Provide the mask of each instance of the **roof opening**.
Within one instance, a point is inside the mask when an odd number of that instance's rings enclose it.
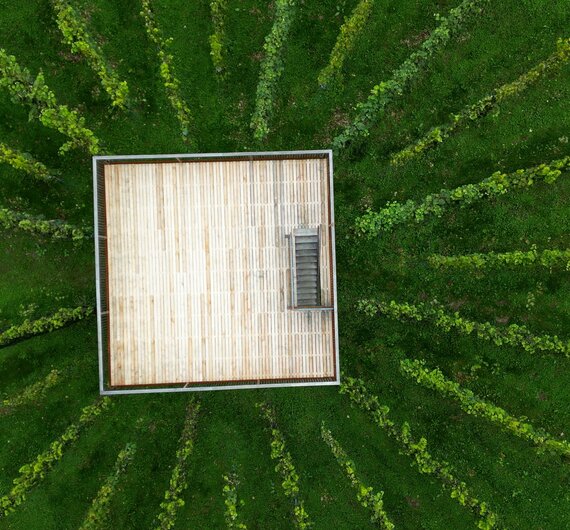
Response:
[[[294,250],[294,277],[295,307],[312,307],[321,305],[320,263],[319,260],[320,234],[318,228],[312,228],[310,229],[296,229],[293,234]]]

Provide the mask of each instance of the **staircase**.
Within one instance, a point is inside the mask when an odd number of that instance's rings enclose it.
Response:
[[[296,304],[298,307],[309,306],[319,306],[321,295],[319,265],[319,234],[317,229],[300,229],[295,231],[295,260],[296,282]]]

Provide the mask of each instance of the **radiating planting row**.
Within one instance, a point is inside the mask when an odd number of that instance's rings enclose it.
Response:
[[[40,454],[31,462],[22,466],[19,471],[19,476],[13,480],[13,487],[7,494],[0,498],[0,519],[13,512],[25,499],[28,492],[45,478],[47,474],[63,456],[63,452],[79,438],[80,433],[111,405],[109,398],[103,398],[94,404],[83,409],[78,421],[68,427],[60,437],[51,444],[47,450]]]
[[[246,524],[241,521],[238,511],[238,506],[243,506],[244,500],[238,501],[237,487],[239,484],[239,480],[237,474],[233,472],[223,475],[223,483],[224,481],[223,492],[225,509],[224,513],[226,525],[229,530],[247,530]]]
[[[439,369],[428,370],[424,361],[406,359],[401,361],[400,366],[403,374],[413,379],[418,383],[428,388],[438,391],[441,395],[455,399],[466,413],[489,420],[514,435],[532,442],[540,451],[547,451],[565,456],[570,456],[570,442],[557,440],[550,434],[541,429],[537,429],[525,419],[515,417],[503,409],[481,398],[468,389],[462,387],[457,383],[446,378]]]
[[[62,34],[64,42],[70,46],[72,52],[81,54],[87,61],[89,65],[98,76],[104,89],[110,98],[113,106],[122,109],[127,105],[129,89],[126,81],[122,81],[105,58],[99,45],[87,30],[85,22],[77,8],[68,0],[51,0],[56,16],[56,22]]]
[[[338,151],[359,138],[367,136],[372,125],[381,117],[388,105],[407,90],[410,85],[425,69],[430,59],[436,54],[455,36],[461,32],[468,21],[475,16],[480,14],[487,0],[464,0],[456,7],[451,9],[446,17],[437,16],[438,25],[421,45],[418,50],[413,52],[403,64],[393,72],[391,78],[374,86],[366,101],[358,104],[356,108],[356,115],[350,124],[339,134],[333,139],[333,148]]]
[[[165,530],[172,528],[176,521],[178,509],[185,505],[181,496],[188,486],[187,480],[188,460],[193,451],[194,445],[194,437],[200,408],[200,404],[192,400],[187,407],[186,413],[186,417],[183,430],[179,440],[179,446],[176,453],[176,463],[172,471],[169,486],[165,493],[164,498],[160,505],[161,510],[157,517],[158,522],[155,526],[156,529]]]
[[[226,49],[225,16],[227,9],[227,0],[210,0],[210,6],[213,30],[208,39],[210,44],[210,53],[216,74],[221,78],[223,75],[226,64]]]
[[[91,237],[92,233],[90,228],[80,228],[64,221],[60,219],[46,219],[42,216],[0,207],[0,226],[6,229],[18,229],[32,234],[36,236],[47,237],[56,240],[71,240],[75,243],[78,244]]]
[[[550,184],[554,183],[562,174],[570,171],[570,155],[566,157],[525,169],[520,169],[510,173],[496,172],[479,183],[463,185],[453,189],[443,189],[436,193],[428,195],[420,202],[409,200],[405,202],[390,202],[383,208],[377,211],[369,210],[355,221],[356,234],[373,238],[383,232],[391,231],[395,226],[406,223],[420,223],[432,216],[441,217],[450,206],[455,205],[463,207],[474,203],[485,198],[499,197],[512,190],[528,188],[539,182]]]
[[[60,382],[61,378],[61,371],[54,369],[52,369],[45,378],[30,385],[14,396],[4,399],[0,403],[0,415],[7,414],[13,412],[16,408],[34,403],[45,395],[46,391]]]
[[[480,270],[509,267],[532,266],[538,266],[545,267],[549,269],[560,268],[570,271],[570,249],[559,250],[555,249],[547,249],[539,251],[535,248],[529,251],[516,251],[501,253],[492,252],[447,256],[435,254],[428,256],[428,261],[431,266],[438,269]]]
[[[374,494],[373,488],[365,485],[357,476],[355,466],[352,460],[350,460],[340,444],[333,436],[323,423],[321,427],[321,435],[323,440],[329,447],[332,453],[353,487],[357,492],[357,499],[360,504],[371,512],[371,522],[384,530],[393,530],[395,526],[384,509],[383,500],[383,491]]]
[[[128,442],[123,449],[119,452],[112,472],[105,480],[94,499],[79,530],[102,530],[109,527],[111,522],[109,510],[109,505],[121,478],[126,472],[129,465],[133,460],[136,450],[136,445]]]
[[[262,416],[268,424],[271,436],[271,458],[277,462],[275,469],[281,476],[282,480],[281,484],[285,495],[291,500],[292,506],[293,524],[296,529],[303,530],[309,528],[312,524],[308,514],[305,509],[304,502],[300,496],[299,482],[299,476],[294,466],[291,455],[286,448],[285,439],[278,427],[275,413],[272,407],[265,403],[256,404]]]
[[[90,306],[80,306],[75,308],[61,308],[51,315],[34,320],[25,319],[23,323],[12,325],[7,329],[0,332],[0,347],[4,347],[26,338],[51,332],[88,317],[93,314],[94,308]]]
[[[469,509],[476,519],[478,528],[488,530],[496,526],[497,520],[495,513],[491,511],[486,502],[481,501],[473,494],[465,483],[456,478],[451,467],[448,463],[436,459],[427,451],[427,440],[423,437],[417,440],[412,437],[410,426],[407,422],[398,427],[388,416],[389,408],[380,404],[377,397],[369,393],[362,380],[344,376],[341,385],[340,392],[348,396],[352,404],[360,409],[378,426],[399,444],[401,452],[411,457],[415,465],[420,473],[430,475],[438,479],[444,488],[450,491],[450,496],[463,506]]]
[[[41,72],[34,78],[28,70],[20,66],[13,55],[9,55],[4,49],[0,49],[0,87],[6,89],[14,102],[23,104],[29,108],[31,116],[37,117],[44,126],[57,130],[70,139],[59,148],[60,153],[64,153],[72,148],[81,147],[86,149],[90,154],[95,155],[100,152],[99,141],[91,130],[85,127],[85,120],[76,110],[71,110],[65,105],[58,105],[55,95],[48,87]]]
[[[48,182],[55,180],[55,172],[49,169],[42,163],[36,160],[28,154],[20,151],[0,142],[0,161],[8,164],[17,170],[23,171],[39,181]]]
[[[349,17],[341,26],[340,31],[326,67],[322,69],[318,76],[318,82],[321,87],[326,87],[340,82],[342,68],[348,54],[354,48],[355,43],[363,29],[372,11],[374,4],[374,0],[360,0]]]
[[[452,115],[452,121],[448,123],[434,127],[424,136],[412,144],[406,147],[391,157],[391,164],[400,165],[424,152],[437,146],[454,133],[470,125],[498,108],[504,101],[521,93],[550,73],[557,71],[570,60],[570,38],[566,39],[559,39],[556,50],[550,57],[519,77],[514,81],[501,86],[477,102],[466,107],[457,113]]]
[[[142,9],[140,13],[144,21],[147,34],[150,41],[155,45],[160,63],[159,72],[169,101],[176,114],[178,120],[180,124],[182,137],[191,147],[194,143],[194,139],[190,136],[190,129],[192,121],[192,117],[191,112],[181,93],[180,82],[174,73],[174,59],[173,55],[167,52],[173,41],[172,38],[165,39],[162,35],[162,32],[155,20],[155,14],[150,0],[142,0]]]
[[[254,138],[259,141],[264,139],[269,133],[269,120],[273,111],[274,101],[277,84],[284,70],[284,49],[295,13],[295,0],[275,0],[275,16],[272,28],[266,38],[263,49],[265,54],[261,64],[260,75],[257,87],[255,104],[255,108],[250,125],[253,130]]]
[[[505,345],[522,348],[529,353],[558,353],[570,358],[570,340],[564,340],[555,335],[534,335],[526,326],[514,324],[503,327],[498,327],[488,322],[477,322],[461,317],[458,312],[448,313],[436,300],[429,304],[423,303],[414,304],[404,303],[399,303],[393,300],[388,302],[380,300],[360,300],[357,308],[370,316],[380,314],[390,318],[407,322],[426,322],[447,332],[453,330],[465,335],[473,334],[481,339],[492,342],[498,346]]]

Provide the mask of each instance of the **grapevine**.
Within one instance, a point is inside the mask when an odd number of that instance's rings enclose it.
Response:
[[[465,483],[457,479],[453,474],[449,464],[436,460],[427,450],[427,440],[423,437],[417,441],[412,438],[410,426],[405,421],[400,428],[393,421],[388,418],[389,407],[380,405],[377,397],[369,393],[362,380],[349,377],[344,377],[341,385],[340,392],[348,396],[353,405],[357,406],[370,417],[375,424],[384,429],[387,434],[398,442],[403,453],[412,458],[420,473],[435,476],[445,488],[450,490],[451,497],[457,500],[462,506],[466,506],[477,518],[477,527],[483,530],[488,530],[494,528],[496,524],[496,515],[491,511],[486,503],[479,500],[472,494]]]
[[[499,107],[507,99],[521,93],[546,75],[561,68],[570,58],[570,38],[558,40],[557,50],[548,58],[515,80],[502,86],[472,105],[467,106],[456,114],[452,114],[452,122],[432,128],[425,136],[392,156],[391,163],[395,165],[399,165],[419,155],[429,149],[436,147],[455,132],[470,125]]]
[[[492,342],[498,346],[505,345],[522,348],[528,353],[558,353],[570,358],[570,340],[564,341],[557,336],[543,335],[535,335],[523,325],[512,324],[502,328],[497,327],[488,322],[476,322],[461,317],[458,312],[448,313],[435,300],[430,304],[420,303],[416,305],[405,303],[398,303],[393,300],[389,302],[374,300],[360,300],[357,307],[371,317],[379,313],[394,319],[406,321],[428,322],[447,332],[453,330],[466,335],[475,334],[478,338]]]
[[[469,390],[461,387],[458,383],[448,380],[439,369],[427,370],[423,361],[406,359],[400,363],[402,373],[428,388],[436,390],[444,396],[449,396],[458,401],[462,409],[468,414],[484,418],[499,425],[505,430],[519,437],[530,441],[542,450],[547,450],[565,456],[570,456],[570,443],[554,439],[551,435],[540,429],[536,429],[524,419],[513,416],[500,407],[482,399]]]

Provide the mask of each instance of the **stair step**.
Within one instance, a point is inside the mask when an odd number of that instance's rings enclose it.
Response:
[[[317,251],[318,249],[318,244],[316,243],[312,244],[308,243],[304,243],[306,244],[296,244],[295,247],[297,251],[302,250],[308,250]]]

